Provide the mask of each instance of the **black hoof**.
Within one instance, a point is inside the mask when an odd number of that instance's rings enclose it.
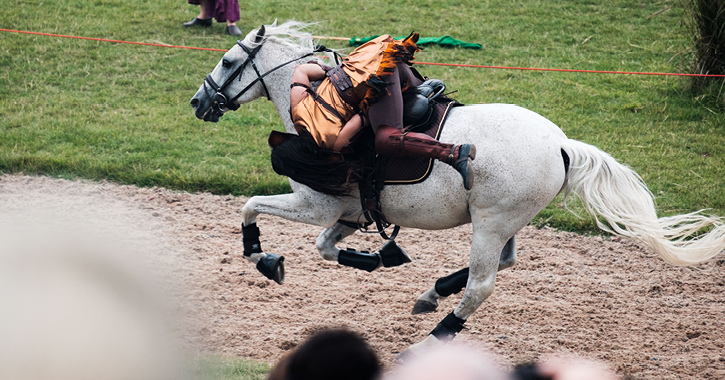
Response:
[[[403,264],[412,262],[412,260],[408,254],[393,240],[389,240],[381,249],[379,253],[384,267],[391,267],[398,266]]]
[[[256,267],[265,277],[272,280],[281,285],[283,283],[285,275],[284,264],[283,266],[284,257],[275,254],[271,254],[267,253],[265,257],[259,260]]]
[[[423,314],[433,312],[437,310],[437,305],[429,301],[422,300],[418,300],[415,304],[412,311],[411,315]]]

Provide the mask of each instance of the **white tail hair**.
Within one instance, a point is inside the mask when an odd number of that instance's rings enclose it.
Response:
[[[577,194],[588,211],[595,217],[598,227],[613,234],[633,238],[642,242],[649,246],[667,262],[680,266],[689,266],[704,262],[719,254],[725,247],[725,227],[721,218],[703,215],[702,210],[688,214],[658,218],[652,194],[638,174],[631,169],[619,163],[608,154],[591,145],[571,139],[564,142],[561,147],[569,157],[570,164],[565,185],[566,189],[565,201],[571,193]],[[700,229],[713,225],[712,231],[693,237]],[[599,216],[605,219],[608,224],[602,222]]]

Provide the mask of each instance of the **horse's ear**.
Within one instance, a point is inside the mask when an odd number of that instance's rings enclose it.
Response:
[[[276,131],[273,130],[270,134],[268,141],[269,146],[274,149],[275,148],[282,143],[293,137],[297,136],[297,135],[289,133],[282,132]]]
[[[255,43],[260,43],[262,40],[266,32],[265,26],[263,25],[259,28],[255,41]]]

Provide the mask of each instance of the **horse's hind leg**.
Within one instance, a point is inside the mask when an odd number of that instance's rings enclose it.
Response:
[[[374,253],[364,252],[359,252],[348,248],[343,250],[339,249],[336,244],[346,237],[355,232],[356,228],[350,227],[338,222],[331,228],[324,230],[317,238],[316,246],[323,259],[337,262],[342,265],[353,267],[371,272],[381,266],[391,267],[403,264],[412,261],[407,253],[392,240],[385,244],[379,251]]]
[[[469,268],[467,267],[456,272],[444,277],[438,279],[433,287],[419,296],[414,306],[411,314],[415,315],[427,313],[435,311],[438,306],[438,299],[447,297],[449,295],[458,293],[465,287],[469,274]]]
[[[468,267],[447,276],[438,279],[433,287],[419,296],[412,310],[412,315],[432,312],[437,309],[439,299],[447,297],[452,294],[458,294],[466,285],[469,274],[469,269]],[[501,253],[499,261],[498,271],[508,268],[514,265],[516,260],[515,235],[508,240]]]
[[[495,285],[496,274],[498,270],[501,253],[509,235],[504,231],[493,231],[482,226],[474,224],[473,239],[471,253],[469,274],[462,300],[453,312],[447,315],[428,336],[425,340],[410,347],[407,352],[413,352],[451,340],[457,333],[461,331],[465,322],[476,310],[493,292]]]
[[[508,240],[503,249],[500,256],[499,261],[498,271],[511,267],[516,264],[517,257],[515,235]]]

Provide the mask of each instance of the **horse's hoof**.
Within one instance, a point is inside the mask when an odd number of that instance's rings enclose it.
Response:
[[[285,277],[285,271],[284,266],[282,261],[280,261],[278,266],[276,268],[274,274],[272,278],[277,284],[282,285],[284,281]]]
[[[391,267],[398,266],[403,264],[412,262],[412,260],[408,253],[393,240],[389,240],[380,250],[379,253],[384,267]]]
[[[433,312],[437,310],[437,304],[431,302],[426,300],[420,300],[419,298],[415,304],[412,311],[412,315],[423,314]]]
[[[273,280],[277,283],[281,285],[283,283],[285,274],[284,265],[283,266],[284,257],[279,255],[267,253],[264,257],[259,260],[256,267],[263,275],[269,279]]]

